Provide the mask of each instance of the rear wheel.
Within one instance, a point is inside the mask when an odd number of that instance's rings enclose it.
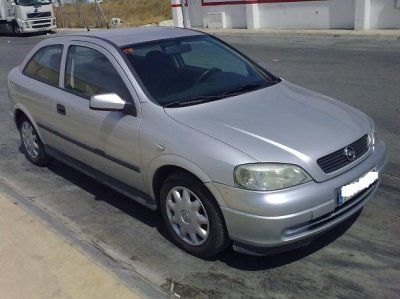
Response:
[[[160,207],[163,219],[169,233],[177,245],[184,250],[196,256],[202,257],[213,256],[225,249],[230,243],[228,235],[223,218],[217,205],[209,192],[201,182],[185,173],[177,173],[168,177],[165,181],[161,189]]]
[[[44,147],[35,129],[29,119],[24,116],[20,122],[19,128],[22,145],[25,156],[29,161],[38,166],[45,166],[48,162],[48,157],[45,152]]]

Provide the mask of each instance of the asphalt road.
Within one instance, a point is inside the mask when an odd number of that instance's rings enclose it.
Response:
[[[54,162],[47,168],[34,167],[21,155],[19,137],[10,117],[6,88],[6,74],[14,66],[20,63],[26,53],[44,37],[0,37],[0,179],[31,200],[45,212],[54,216],[77,232],[84,239],[92,241],[108,255],[141,274],[149,281],[167,291],[174,282],[174,292],[183,297],[318,297],[394,298],[400,296],[400,76],[400,40],[393,38],[380,38],[264,35],[224,35],[224,39],[238,47],[251,57],[266,64],[268,69],[292,82],[339,99],[364,111],[375,119],[379,134],[389,146],[390,161],[380,189],[360,214],[301,249],[269,257],[252,257],[236,253],[230,250],[211,260],[204,260],[193,257],[177,249],[165,236],[158,213],[152,212],[61,163]]]

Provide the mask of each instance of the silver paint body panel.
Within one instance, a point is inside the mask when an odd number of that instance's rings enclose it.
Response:
[[[373,130],[373,121],[363,113],[343,103],[284,81],[271,87],[210,103],[180,108],[164,108],[149,100],[116,46],[161,39],[205,34],[192,30],[157,28],[96,31],[84,34],[51,38],[38,44],[19,67],[13,69],[8,76],[10,100],[13,114],[18,110],[24,112],[32,122],[44,144],[112,178],[149,196],[148,207],[157,208],[153,187],[153,178],[159,168],[170,165],[183,168],[197,176],[211,192],[220,206],[231,238],[241,243],[264,247],[277,246],[310,237],[331,227],[349,217],[362,207],[375,191],[377,187],[340,217],[319,228],[291,238],[285,238],[282,232],[287,228],[333,213],[337,207],[336,196],[340,187],[353,181],[373,168],[382,170],[387,160],[386,149],[382,141],[377,140],[376,146],[354,162],[332,173],[324,173],[317,164],[316,160],[349,144]],[[117,111],[97,111],[89,109],[89,100],[70,93],[64,89],[64,71],[68,45],[81,45],[98,50],[110,60],[130,91],[137,113],[136,117]],[[238,165],[259,162],[276,162],[296,164],[303,168],[313,177],[314,181],[285,190],[269,192],[253,192],[236,188],[233,179],[233,170]],[[52,87],[23,75],[21,70],[39,48],[53,44],[64,44],[59,87]],[[57,103],[66,107],[66,115],[59,115],[56,110]]]

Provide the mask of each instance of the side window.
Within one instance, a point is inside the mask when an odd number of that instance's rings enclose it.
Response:
[[[182,59],[185,65],[195,67],[208,69],[213,68],[218,68],[224,72],[231,72],[241,74],[247,76],[248,72],[246,65],[238,59],[236,58],[221,47],[218,46],[214,46],[207,41],[196,41],[188,43],[183,42],[181,45],[187,44],[191,46],[191,51],[186,53],[181,54]]]
[[[23,70],[23,74],[37,80],[48,84],[57,87],[59,86],[59,79],[61,59],[62,55],[63,47],[62,45],[52,45],[50,46],[46,46],[38,50],[27,64]]]
[[[130,100],[131,96],[129,91],[115,68],[105,55],[91,48],[80,46],[71,46],[68,51],[66,63],[65,78],[65,88],[75,93],[88,97],[99,94],[114,93],[118,94],[123,100]]]

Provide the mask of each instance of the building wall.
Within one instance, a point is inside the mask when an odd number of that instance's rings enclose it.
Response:
[[[371,0],[371,4],[370,27],[373,28],[400,28],[400,8],[394,8],[394,2],[386,0]]]
[[[395,2],[400,0],[287,0],[185,0],[186,2],[191,25],[194,27],[208,27],[208,12],[224,12],[226,17],[226,28],[249,28],[256,29],[260,28],[283,29],[355,29],[368,29],[391,28],[400,28],[400,8],[395,8]],[[172,10],[182,9],[175,5]],[[181,0],[172,0],[173,3],[179,2]],[[174,19],[176,26],[181,25]],[[173,16],[177,15],[175,11]]]
[[[259,4],[260,22],[260,27],[263,28],[286,29],[318,29],[341,28],[350,29],[354,28],[354,0],[331,0],[327,1],[311,1],[305,2],[273,3]]]
[[[247,28],[246,9],[246,5],[235,5],[213,6],[203,6],[203,22],[202,26],[207,27],[207,18],[208,12],[225,12],[226,18],[227,28]]]

